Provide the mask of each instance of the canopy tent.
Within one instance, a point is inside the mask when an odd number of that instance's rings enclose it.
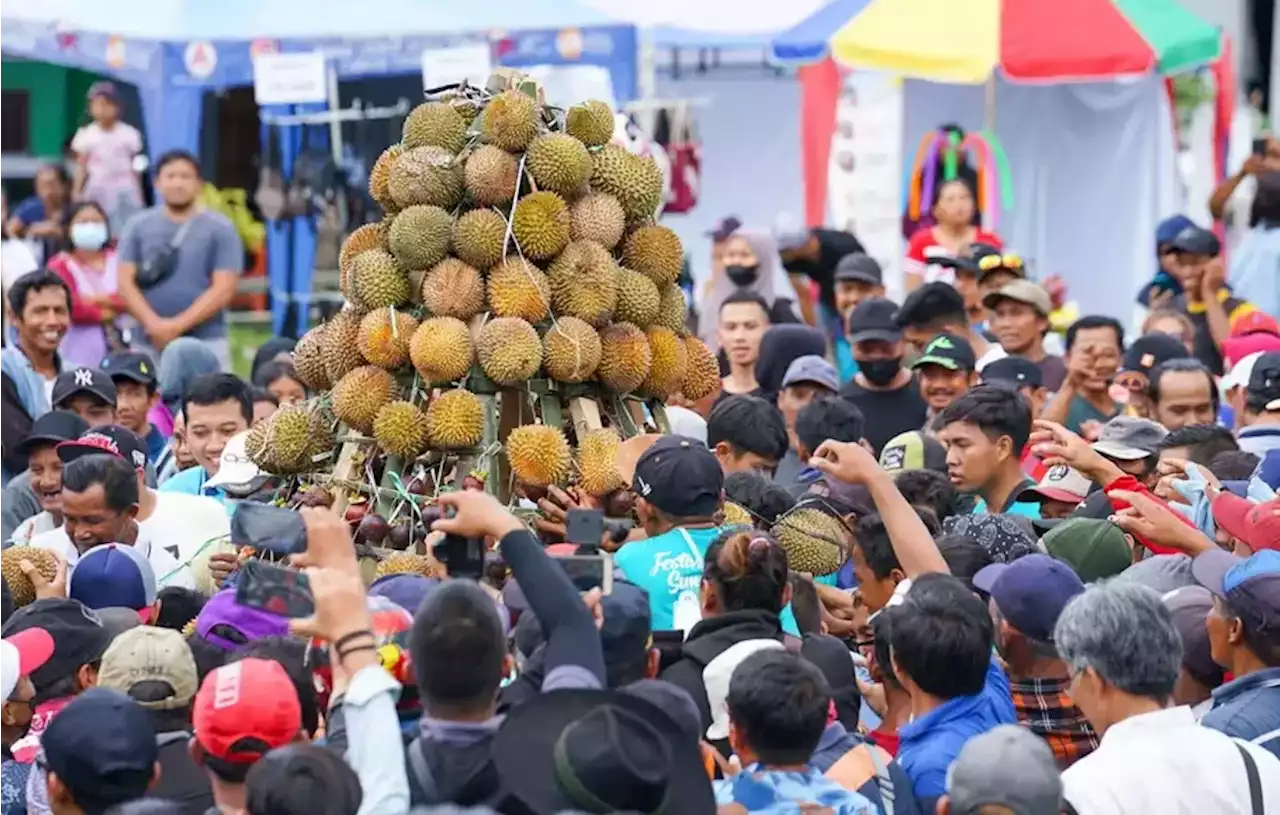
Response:
[[[911,157],[922,134],[949,120],[973,130],[992,125],[1010,160],[1017,208],[1003,219],[1000,231],[1007,244],[1033,261],[1036,274],[1064,273],[1083,310],[1128,317],[1128,299],[1115,297],[1117,281],[1132,291],[1153,272],[1151,240],[1157,222],[1177,207],[1174,142],[1169,101],[1159,74],[1190,69],[1212,62],[1220,54],[1219,32],[1170,0],[1074,0],[1070,4],[1037,0],[976,0],[961,4],[939,0],[835,0],[776,39],[770,48],[776,62],[802,64],[806,214],[811,224],[826,220],[831,148],[843,86],[841,68],[874,71],[906,77],[900,84],[896,156]],[[882,220],[901,214],[889,211],[896,196],[884,194]],[[896,235],[897,255],[888,260],[901,267],[901,237]]]
[[[616,20],[624,20],[642,29],[649,44],[660,49],[688,48],[693,49],[767,49],[774,38],[806,18],[823,6],[824,0],[792,0],[786,3],[757,0],[746,2],[739,0],[647,0],[642,5],[629,0],[580,0],[586,5]]]

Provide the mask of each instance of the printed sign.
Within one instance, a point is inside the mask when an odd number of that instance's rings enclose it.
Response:
[[[459,83],[465,80],[474,85],[484,85],[492,69],[491,51],[489,43],[476,43],[470,45],[424,50],[422,54],[422,71],[424,88],[429,89]]]
[[[201,79],[205,79],[212,76],[217,67],[218,55],[215,46],[209,41],[192,41],[187,44],[184,53],[184,65],[191,76]]]
[[[298,53],[261,53],[253,59],[254,93],[256,102],[260,105],[277,105],[323,103],[328,97],[326,61],[322,51]]]

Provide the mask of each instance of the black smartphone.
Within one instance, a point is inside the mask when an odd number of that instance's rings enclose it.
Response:
[[[236,584],[236,601],[238,605],[259,609],[288,618],[305,618],[315,613],[315,606],[308,579],[302,572],[277,566],[258,560],[248,560],[241,568]]]
[[[566,524],[566,541],[579,546],[579,552],[594,552],[599,546],[605,531],[605,523],[603,511],[599,509],[584,509],[577,508],[568,510]]]
[[[485,550],[483,539],[475,538],[467,538],[455,535],[446,535],[443,541],[436,545],[434,551],[435,555],[445,567],[450,578],[461,578],[479,581],[485,574]]]
[[[1259,157],[1264,157],[1267,151],[1268,141],[1267,137],[1254,139],[1252,143],[1252,154]]]
[[[588,591],[595,588],[600,588],[603,594],[611,594],[614,568],[612,554],[601,552],[596,554],[557,556],[553,558],[562,568],[579,591]]]
[[[230,531],[232,543],[238,546],[249,546],[277,557],[282,557],[306,551],[307,535],[302,517],[296,510],[253,502],[241,502],[237,506],[231,520]]]

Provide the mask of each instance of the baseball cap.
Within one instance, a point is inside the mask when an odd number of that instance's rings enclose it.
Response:
[[[1023,279],[1019,279],[1008,282],[997,291],[987,294],[983,299],[983,305],[989,309],[995,309],[1001,301],[1009,300],[1026,304],[1032,306],[1042,316],[1048,316],[1053,310],[1049,295],[1039,284]]]
[[[1196,584],[1191,571],[1192,558],[1182,554],[1150,555],[1130,566],[1115,579],[1122,581],[1137,583],[1148,587],[1164,595],[1183,587]]]
[[[1214,499],[1211,508],[1215,524],[1233,537],[1243,542],[1256,552],[1263,549],[1280,549],[1280,498],[1259,503],[1255,503],[1246,498],[1223,491]]]
[[[668,405],[665,409],[669,428],[672,434],[685,436],[706,444],[708,431],[706,419],[695,411],[678,405]]]
[[[1258,333],[1274,335],[1280,335],[1280,326],[1275,317],[1263,311],[1254,309],[1231,320],[1229,337],[1236,338]]]
[[[942,444],[932,437],[920,431],[908,431],[891,438],[881,450],[879,461],[881,468],[887,472],[894,473],[905,471],[926,469],[946,473],[946,451]]]
[[[47,662],[54,652],[55,644],[50,634],[42,628],[28,628],[0,641],[0,698],[9,699],[21,678],[27,676]]]
[[[1054,626],[1069,600],[1084,591],[1084,585],[1070,566],[1050,556],[1036,553],[1027,555],[1007,563],[994,563],[979,570],[973,577],[974,587],[988,593],[1004,617],[1014,628],[1037,641],[1052,642]]]
[[[64,464],[89,455],[106,453],[122,458],[140,470],[145,468],[147,461],[147,449],[144,441],[136,434],[121,425],[107,425],[89,430],[73,440],[63,442],[58,445],[58,455]]]
[[[1134,461],[1157,455],[1160,442],[1168,435],[1168,431],[1154,420],[1127,416],[1117,416],[1104,425],[1099,440],[1091,445],[1094,450],[1108,457],[1123,461]]]
[[[389,574],[378,578],[369,586],[369,597],[382,597],[396,604],[410,613],[414,614],[430,591],[441,582],[438,578],[431,578],[416,574]]]
[[[1250,398],[1264,401],[1264,409],[1268,411],[1280,411],[1280,352],[1265,352],[1253,362],[1247,385],[1247,393]]]
[[[1073,569],[1083,582],[1088,583],[1117,575],[1124,571],[1132,562],[1131,550],[1122,530],[1112,522],[1101,519],[1072,517],[1057,525],[1043,536],[1042,542],[1049,555],[1064,562]]]
[[[633,479],[633,488],[637,494],[666,514],[676,517],[700,517],[712,515],[719,507],[723,490],[724,476],[718,461],[705,445],[683,436],[664,436],[656,441],[638,460]]]
[[[834,275],[835,280],[861,283],[869,285],[883,285],[883,272],[879,263],[871,256],[860,252],[856,252],[844,256],[838,262],[835,268]]]
[[[86,98],[91,100],[95,98],[103,98],[113,102],[119,101],[119,92],[117,86],[112,82],[104,80],[100,80],[93,83],[87,91]]]
[[[133,799],[144,792],[152,778],[158,758],[159,747],[149,715],[138,703],[116,690],[96,686],[77,696],[48,724],[40,739],[47,769],[73,791],[92,792],[97,800],[114,801]]]
[[[652,619],[648,595],[642,588],[630,583],[618,581],[613,584],[612,592],[600,598],[603,620],[600,631],[602,649],[606,666],[630,667],[647,654],[652,645]]]
[[[300,703],[292,682],[282,666],[278,662],[257,658],[247,658],[218,668],[207,675],[195,696],[192,721],[197,742],[213,757],[236,764],[253,764],[271,750],[296,741],[302,726]]]
[[[88,393],[114,406],[117,400],[116,388],[110,377],[100,369],[81,367],[73,370],[61,372],[55,380],[51,394],[51,403],[54,408],[59,407],[70,398],[81,393]]]
[[[783,253],[801,248],[808,242],[811,233],[807,227],[790,213],[784,213],[779,215],[775,221],[773,232],[779,253]]]
[[[1268,333],[1254,333],[1243,336],[1228,338],[1222,344],[1222,355],[1225,362],[1231,366],[1229,371],[1223,378],[1224,388],[1247,385],[1254,361],[1265,352],[1280,352],[1280,336]],[[1247,367],[1243,365],[1247,359],[1250,363]]]
[[[1018,356],[1007,356],[989,363],[981,370],[981,378],[984,383],[999,382],[1008,383],[1016,387],[1024,387],[1038,388],[1043,386],[1043,375],[1039,366],[1027,358]]]
[[[81,556],[69,578],[68,596],[90,608],[124,607],[139,611],[148,610],[155,604],[157,589],[156,575],[148,559],[134,546],[116,543],[106,543],[91,548]]]
[[[990,805],[1006,807],[1010,812],[1025,815],[1032,813],[1058,813],[1062,810],[1063,790],[1060,772],[1052,751],[1044,740],[1020,725],[1004,724],[967,741],[947,771],[947,791],[950,801],[951,812],[957,815],[971,815]]]
[[[800,383],[812,383],[820,385],[834,392],[840,389],[838,374],[833,364],[821,356],[815,355],[803,355],[792,361],[785,372],[782,383],[783,388]]]
[[[192,653],[179,631],[149,626],[140,626],[120,634],[103,655],[99,672],[98,685],[116,690],[132,698],[145,708],[159,710],[184,708],[196,694],[199,686],[198,673]]]
[[[204,487],[248,484],[265,474],[247,453],[247,441],[250,431],[245,430],[229,438],[220,456],[219,470],[204,483]]]
[[[1212,231],[1193,225],[1184,228],[1170,241],[1165,246],[1177,252],[1214,257],[1221,253],[1221,243]]]
[[[1245,560],[1221,549],[1214,549],[1197,554],[1192,565],[1193,573],[1199,584],[1217,596],[1225,599],[1233,611],[1243,618],[1247,629],[1273,629],[1280,621],[1280,551],[1266,550],[1254,554]]]
[[[742,227],[743,223],[736,215],[729,215],[720,219],[713,228],[705,233],[717,243],[724,241],[735,232]]]
[[[288,619],[261,609],[237,605],[235,589],[225,589],[212,596],[201,610],[196,620],[196,633],[200,636],[224,651],[232,651],[249,642],[268,637],[289,635]]]
[[[1182,342],[1167,334],[1155,332],[1143,335],[1132,342],[1123,355],[1121,370],[1147,374],[1155,367],[1167,361],[1191,356]]]
[[[886,298],[875,297],[866,299],[859,303],[850,314],[848,318],[847,331],[851,343],[870,341],[898,342],[902,336],[901,330],[893,318],[899,307],[893,301]]]
[[[63,598],[43,598],[17,610],[3,625],[3,634],[7,639],[22,631],[35,628],[42,629],[50,635],[55,646],[52,655],[31,672],[30,676],[38,692],[56,682],[69,676],[83,665],[97,662],[110,644],[110,638],[97,615],[77,601]]]
[[[1195,679],[1210,687],[1217,687],[1223,680],[1223,669],[1213,661],[1205,620],[1213,606],[1212,593],[1200,585],[1188,585],[1165,593],[1162,598],[1183,645],[1182,664]]]
[[[148,386],[153,386],[157,381],[157,372],[155,364],[148,355],[140,352],[127,351],[112,354],[106,357],[102,364],[103,371],[114,380],[118,378],[127,379]]]
[[[16,451],[21,454],[28,454],[38,445],[56,444],[77,438],[89,429],[88,423],[77,414],[63,410],[52,410],[40,416],[32,425],[27,434],[18,445]]]
[[[1019,496],[1019,501],[1038,502],[1047,500],[1078,504],[1088,496],[1093,482],[1073,468],[1066,465],[1057,465],[1048,469],[1038,484],[1023,491]]]
[[[927,365],[937,365],[950,371],[973,371],[976,364],[976,355],[970,343],[964,338],[953,334],[943,333],[936,336],[924,349],[922,355],[911,364],[912,370]]]

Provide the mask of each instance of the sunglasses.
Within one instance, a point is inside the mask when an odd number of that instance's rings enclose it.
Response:
[[[1148,379],[1145,374],[1134,372],[1125,372],[1117,375],[1114,380],[1116,384],[1121,386],[1132,393],[1136,393],[1146,391],[1148,384]]]
[[[992,271],[1000,269],[1020,270],[1024,268],[1024,260],[1019,256],[1014,254],[998,255],[993,254],[984,256],[978,260],[977,265],[980,270],[986,272]]]

